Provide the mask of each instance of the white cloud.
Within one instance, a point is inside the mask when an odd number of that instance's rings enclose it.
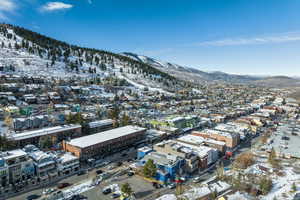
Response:
[[[264,36],[249,38],[231,38],[219,40],[201,42],[196,44],[196,46],[228,46],[247,45],[256,45],[263,44],[280,43],[296,41],[300,41],[300,33],[298,32],[288,32],[290,33],[275,34],[277,35],[268,36]]]
[[[7,14],[12,13],[14,12],[17,7],[16,2],[15,4],[14,0],[0,0],[0,19],[4,19],[6,20],[8,19]]]
[[[41,11],[45,11],[49,12],[53,11],[64,10],[69,9],[73,7],[73,5],[64,3],[62,2],[48,2],[48,3],[41,7]]]
[[[12,11],[14,10],[16,6],[14,2],[11,0],[1,0],[0,3],[0,10],[7,11]]]

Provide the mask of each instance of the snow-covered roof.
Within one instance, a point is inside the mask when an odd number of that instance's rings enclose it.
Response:
[[[70,124],[72,125],[65,125],[52,127],[48,128],[44,128],[32,131],[27,131],[20,133],[15,133],[11,135],[8,136],[8,138],[15,140],[21,140],[34,137],[46,135],[53,134],[59,132],[67,131],[70,130],[74,129],[81,128],[81,125],[74,125]]]
[[[200,157],[204,157],[208,155],[208,153],[214,150],[217,150],[215,149],[210,147],[204,146],[196,146],[185,143],[179,142],[177,143],[179,144],[186,147],[187,148],[188,148],[192,149],[194,153],[198,155]]]
[[[78,157],[75,156],[70,153],[65,153],[58,158],[58,159],[60,163],[64,163],[75,160],[78,160]]]
[[[186,136],[182,136],[177,139],[178,141],[190,143],[197,145],[200,145],[204,143],[205,142],[221,145],[225,146],[225,142],[221,141],[213,140],[214,139],[205,138],[200,136],[190,135],[184,135]]]
[[[157,200],[177,200],[177,197],[173,194],[166,194],[156,199]]]
[[[212,134],[216,134],[221,135],[225,137],[232,138],[235,134],[236,133],[231,133],[217,130],[209,129],[203,129],[205,130],[201,131],[201,133],[205,133],[209,135]]]
[[[16,149],[16,150],[9,151],[7,152],[3,152],[0,154],[1,156],[2,157],[6,160],[14,158],[21,157],[26,155],[28,154],[24,151],[20,149]]]
[[[91,135],[86,136],[74,139],[68,142],[67,143],[73,146],[84,148],[100,143],[109,141],[115,139],[125,136],[133,134],[139,132],[147,130],[144,128],[128,125],[130,126],[126,126],[98,133]]]
[[[114,120],[110,119],[106,119],[104,120],[100,120],[91,122],[88,124],[90,128],[94,128],[108,125],[113,124]]]

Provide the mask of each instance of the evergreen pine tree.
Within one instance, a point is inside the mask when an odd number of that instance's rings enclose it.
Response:
[[[292,187],[292,191],[295,192],[297,191],[297,187],[295,183],[296,182],[293,182]]]

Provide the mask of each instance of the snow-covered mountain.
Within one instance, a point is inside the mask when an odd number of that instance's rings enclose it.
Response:
[[[83,77],[95,77],[99,79],[110,77],[126,80],[126,82],[137,87],[142,88],[147,87],[154,90],[168,89],[180,86],[181,83],[174,77],[147,64],[122,55],[100,50],[79,47],[44,36],[26,29],[6,24],[0,24],[0,67],[10,68],[14,70],[13,73],[33,76],[36,75],[42,75],[46,77],[61,77],[61,78],[78,76]]]
[[[152,58],[131,53],[122,53],[118,54],[101,50],[80,47],[63,42],[20,27],[6,24],[0,24],[0,67],[4,67],[14,69],[13,73],[33,76],[34,75],[42,75],[46,77],[59,77],[61,78],[78,76],[102,80],[102,79],[111,78],[120,80],[124,80],[128,83],[142,89],[147,87],[151,90],[166,91],[171,91],[185,87],[187,82],[192,82],[196,84],[220,82],[233,83],[247,83],[265,85],[273,85],[279,78],[265,77],[259,77],[243,75],[236,75],[219,72],[205,72],[192,67],[181,66],[170,62],[165,62]],[[284,85],[299,85],[299,80],[291,78],[284,81]]]
[[[156,59],[145,56],[139,55],[132,53],[128,53],[126,52],[122,54],[125,55],[129,57],[138,61],[143,62],[152,66],[160,70],[170,74],[179,79],[201,83],[202,82],[221,81],[235,83],[248,83],[254,81],[259,80],[262,78],[252,76],[242,75],[237,75],[229,74],[222,72],[207,72],[203,71],[190,67],[181,66],[173,63],[160,61]]]

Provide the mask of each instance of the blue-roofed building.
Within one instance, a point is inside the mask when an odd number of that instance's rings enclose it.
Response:
[[[157,168],[157,173],[155,178],[159,181],[166,183],[167,182],[171,182],[175,179],[176,175],[181,174],[185,163],[184,159],[180,157],[175,155],[171,155],[154,152],[151,152],[144,156],[144,158],[140,160],[140,165],[145,165],[145,164],[149,159],[153,160]]]
[[[139,160],[143,158],[149,153],[153,151],[153,149],[149,147],[145,146],[146,147],[139,148],[137,151],[137,159]]]

